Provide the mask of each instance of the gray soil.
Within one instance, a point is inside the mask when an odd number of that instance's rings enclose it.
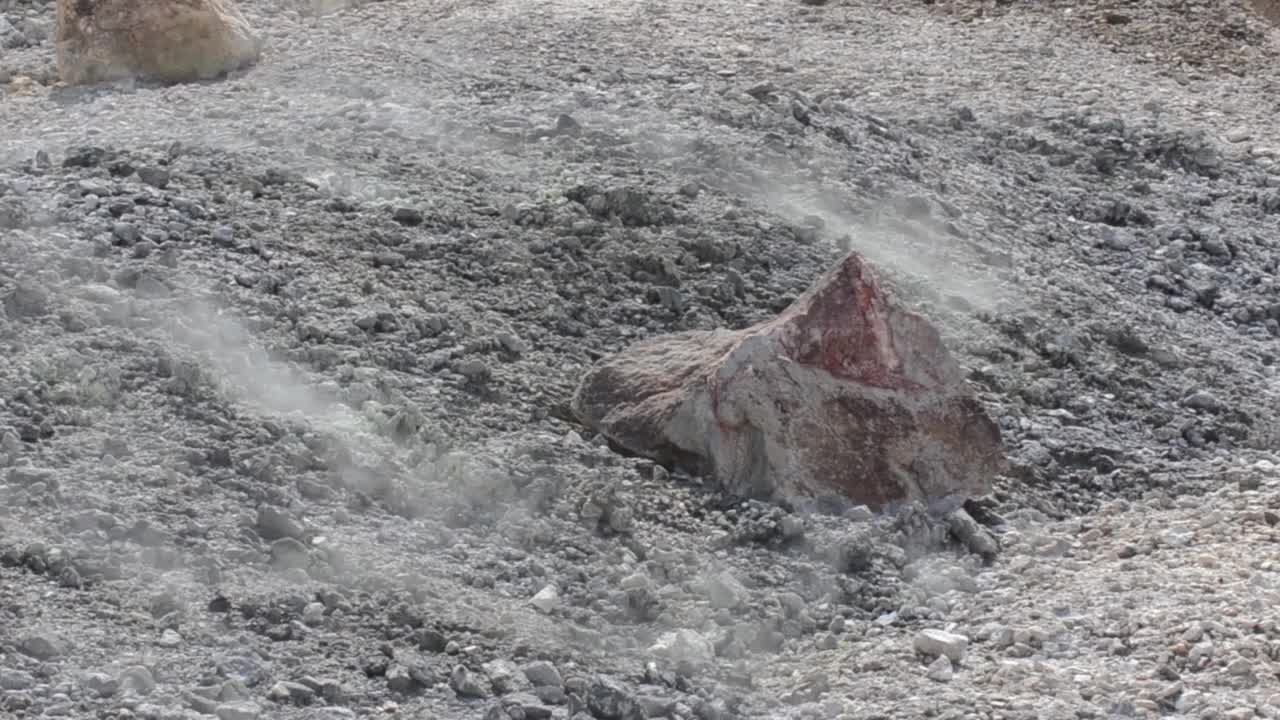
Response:
[[[1243,2],[800,2],[393,1],[338,8],[255,0],[240,5],[269,43],[260,65],[221,81],[160,88],[137,82],[76,89],[54,84],[51,2],[0,0],[0,418],[0,717],[177,718],[852,718],[1280,717],[1280,419],[1280,126],[1276,125],[1280,34]],[[967,510],[1001,545],[995,557],[973,555],[943,521],[912,507],[885,518],[856,507],[813,512],[729,498],[694,478],[615,453],[566,411],[576,381],[591,363],[644,337],[684,329],[746,326],[775,314],[850,247],[874,260],[898,296],[936,322],[1005,436],[1013,468]]]

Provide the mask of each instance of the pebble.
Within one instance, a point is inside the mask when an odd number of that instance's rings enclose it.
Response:
[[[460,665],[454,668],[449,677],[449,685],[459,697],[481,698],[489,696],[490,692],[484,679],[464,666]]]
[[[67,653],[67,644],[65,640],[51,633],[39,633],[23,636],[20,640],[18,646],[19,651],[26,655],[41,660],[51,660]]]
[[[541,612],[545,614],[551,613],[559,604],[559,593],[554,585],[546,585],[537,593],[531,598],[530,603]]]
[[[384,679],[389,689],[394,692],[405,693],[409,693],[416,687],[416,683],[413,679],[408,668],[403,665],[396,663],[387,667],[384,673]]]
[[[522,672],[510,661],[502,659],[496,659],[482,664],[483,675],[487,677],[495,693],[502,694],[510,693],[527,688],[526,679]]]
[[[119,689],[120,683],[116,679],[105,673],[96,672],[92,673],[87,673],[81,680],[81,685],[85,690],[98,696],[104,698],[114,696]]]
[[[305,607],[303,613],[303,622],[310,626],[318,626],[324,621],[325,607],[322,603],[316,602],[312,602]]]
[[[563,687],[562,677],[555,665],[547,661],[535,661],[525,665],[523,671],[528,681],[535,687]]]
[[[262,709],[255,703],[247,701],[226,703],[217,706],[215,710],[215,714],[218,720],[258,720],[262,715]]]
[[[162,632],[161,636],[157,641],[158,646],[171,649],[179,647],[183,641],[182,636],[173,629],[167,629]]]
[[[263,506],[258,512],[256,523],[256,527],[259,534],[264,540],[274,541],[286,538],[301,540],[304,534],[302,526],[280,509],[270,506]]]
[[[17,691],[29,689],[35,685],[35,678],[29,673],[24,671],[8,669],[0,669],[0,690]]]
[[[703,667],[711,665],[716,657],[712,643],[699,632],[688,629],[681,629],[663,634],[648,650],[652,653],[676,665],[689,665],[695,667]]]
[[[945,656],[953,663],[958,664],[962,663],[969,643],[968,638],[962,635],[935,629],[926,629],[919,632],[914,638],[913,647],[917,652],[927,656]]]
[[[125,669],[120,678],[119,684],[122,689],[144,695],[148,694],[155,690],[157,684],[150,670],[143,666],[132,666]]]
[[[164,189],[169,184],[171,177],[170,172],[164,168],[154,167],[142,167],[137,170],[137,175],[142,182],[150,186],[160,189]]]
[[[954,673],[953,664],[950,658],[945,655],[940,655],[927,667],[927,677],[937,682],[949,682],[953,679]]]
[[[308,704],[316,697],[316,691],[312,688],[297,682],[282,681],[275,683],[268,692],[268,698],[277,702],[291,702],[299,704]]]
[[[1252,135],[1251,131],[1243,127],[1236,127],[1228,130],[1225,134],[1225,139],[1231,143],[1239,143],[1247,141],[1251,139]]]
[[[588,688],[586,697],[587,709],[591,715],[600,720],[637,720],[644,717],[643,710],[634,696],[615,680],[602,676],[593,678]]]

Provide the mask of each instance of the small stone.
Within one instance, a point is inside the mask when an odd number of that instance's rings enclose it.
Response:
[[[953,679],[954,671],[952,661],[945,655],[940,655],[928,666],[927,673],[928,678],[937,682],[949,682]]]
[[[1183,405],[1193,409],[1202,410],[1213,413],[1219,413],[1224,409],[1224,405],[1216,396],[1209,392],[1202,390],[1191,394],[1182,401]]]
[[[525,677],[514,664],[509,661],[501,659],[496,659],[483,664],[484,675],[488,677],[494,693],[501,695],[512,693],[527,687]]]
[[[1262,479],[1259,475],[1251,473],[1241,473],[1236,476],[1238,490],[1245,492],[1257,490],[1261,487]]]
[[[215,714],[218,720],[258,720],[261,716],[261,708],[255,703],[247,701],[225,703],[217,706],[215,710]]]
[[[1247,128],[1241,127],[1237,127],[1228,130],[1225,134],[1225,139],[1231,143],[1240,143],[1250,140],[1252,136],[1251,132]]]
[[[424,216],[422,212],[416,209],[407,207],[398,207],[393,210],[392,215],[393,220],[399,224],[411,227],[421,225],[424,221]]]
[[[483,698],[491,694],[482,679],[464,666],[460,665],[454,668],[449,679],[449,685],[459,697]]]
[[[144,695],[151,693],[155,689],[157,684],[150,670],[143,666],[130,666],[121,675],[119,683],[122,689]]]
[[[962,508],[958,508],[947,516],[948,530],[972,552],[989,561],[993,559],[998,555],[999,547],[997,542],[992,534],[979,524]]]
[[[291,703],[303,705],[308,704],[315,698],[316,691],[303,683],[283,681],[273,685],[268,694],[269,699],[279,703]]]
[[[406,257],[399,253],[391,251],[383,251],[375,254],[373,258],[373,264],[377,267],[401,267],[405,265],[407,261]]]
[[[157,641],[157,645],[166,648],[177,648],[182,644],[183,638],[179,633],[172,629],[167,629],[162,632],[161,636]]]
[[[650,582],[648,576],[643,573],[638,572],[623,578],[620,582],[620,587],[624,590],[636,590],[650,587]]]
[[[324,621],[325,607],[322,603],[316,602],[312,602],[305,607],[303,613],[303,623],[309,626],[318,626]]]
[[[20,691],[28,689],[35,685],[35,679],[30,673],[18,670],[8,669],[0,669],[0,690],[13,691]]]
[[[852,522],[867,522],[871,520],[875,517],[875,513],[865,505],[854,505],[846,510],[843,514],[844,518]]]
[[[94,167],[101,163],[106,157],[106,149],[92,146],[79,146],[73,148],[69,148],[62,164],[64,168],[77,167]]]
[[[235,243],[235,232],[233,228],[229,226],[219,226],[212,231],[211,236],[214,242],[225,247],[232,247]]]
[[[504,332],[497,335],[497,340],[507,352],[520,357],[529,351],[530,347],[528,343],[517,335],[509,332]]]
[[[935,629],[926,629],[919,632],[914,638],[913,647],[917,652],[927,656],[946,656],[954,664],[962,663],[968,644],[968,638],[962,635]]]
[[[558,688],[563,686],[563,680],[561,674],[553,664],[547,661],[534,661],[524,666],[523,671],[529,682],[536,687],[554,687]]]
[[[13,290],[3,298],[3,308],[6,314],[13,318],[30,318],[49,313],[50,293],[44,288],[29,282],[19,282]]]
[[[284,538],[303,539],[304,531],[300,523],[296,522],[280,509],[270,506],[264,506],[259,509],[256,522],[256,527],[259,534],[264,540],[272,541]]]
[[[587,691],[586,701],[589,714],[599,720],[643,720],[644,712],[638,702],[622,685],[611,679],[597,676],[592,682]]]
[[[273,565],[282,569],[306,569],[310,564],[311,560],[308,548],[300,541],[289,537],[274,540],[269,548]]]
[[[1227,672],[1232,675],[1237,676],[1246,676],[1251,674],[1253,670],[1252,663],[1247,659],[1242,657],[1234,659],[1227,667]]]
[[[105,673],[88,673],[81,680],[81,686],[87,691],[101,698],[107,698],[116,694],[119,689],[120,684],[116,679]]]
[[[709,666],[714,662],[715,651],[711,642],[697,631],[686,629],[681,629],[671,632],[665,633],[649,648],[650,652],[677,666],[687,665],[698,668]]]
[[[159,189],[164,189],[169,184],[171,177],[169,171],[158,167],[145,167],[138,169],[137,173],[140,180],[146,184]]]
[[[67,650],[67,644],[61,637],[48,633],[26,635],[19,641],[18,650],[24,654],[39,660],[50,660],[65,654]]]
[[[398,664],[393,664],[385,669],[385,680],[389,689],[394,692],[405,693],[409,693],[415,688],[416,684],[412,678],[409,671],[405,666]]]
[[[140,232],[136,225],[126,222],[115,222],[112,227],[112,234],[119,243],[127,246],[131,246],[137,243],[140,237]]]
[[[559,594],[557,588],[553,585],[547,585],[534,595],[530,602],[536,608],[544,614],[549,614],[559,605]]]

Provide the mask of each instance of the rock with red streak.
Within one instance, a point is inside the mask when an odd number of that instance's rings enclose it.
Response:
[[[884,511],[901,502],[919,501],[939,510],[988,491],[992,477],[1006,468],[999,430],[967,387],[962,370],[944,346],[938,332],[922,317],[896,304],[883,290],[864,258],[851,252],[778,317],[746,329],[685,332],[645,340],[594,366],[579,385],[571,406],[578,418],[627,451],[715,479],[729,494],[777,500],[837,499]]]

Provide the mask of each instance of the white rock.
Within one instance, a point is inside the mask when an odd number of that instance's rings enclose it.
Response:
[[[313,626],[320,625],[324,619],[325,606],[321,603],[317,602],[311,602],[304,608],[303,617],[303,621],[306,625]]]
[[[945,656],[953,663],[962,663],[969,641],[967,637],[955,633],[934,629],[926,629],[917,634],[914,639],[913,646],[916,651],[927,656]]]
[[[876,515],[865,505],[857,505],[847,510],[844,515],[845,519],[854,522],[866,522],[873,519]]]
[[[123,301],[123,295],[116,289],[107,285],[94,283],[82,286],[79,290],[78,294],[84,299],[98,304],[107,305],[114,305]]]
[[[628,590],[643,588],[648,587],[650,583],[647,575],[643,573],[638,572],[627,576],[621,580],[620,585],[623,589]]]
[[[944,655],[940,655],[928,666],[927,673],[928,678],[937,682],[950,682],[954,675],[953,665],[950,659]]]
[[[549,584],[540,590],[530,601],[533,606],[543,613],[549,613],[558,605],[559,595],[557,588],[553,585]]]
[[[246,701],[244,702],[236,702],[219,705],[215,710],[215,714],[219,720],[258,720],[261,716],[261,709],[256,703]]]
[[[704,667],[713,663],[715,656],[714,648],[711,642],[698,632],[686,628],[665,633],[649,648],[650,652],[675,664],[688,663],[698,667]]]
[[[1229,130],[1225,133],[1225,138],[1228,142],[1235,143],[1244,142],[1252,138],[1251,132],[1247,128],[1241,127],[1237,127]]]
[[[181,645],[183,641],[182,635],[171,629],[165,629],[157,642],[158,646],[166,648],[175,648]]]

